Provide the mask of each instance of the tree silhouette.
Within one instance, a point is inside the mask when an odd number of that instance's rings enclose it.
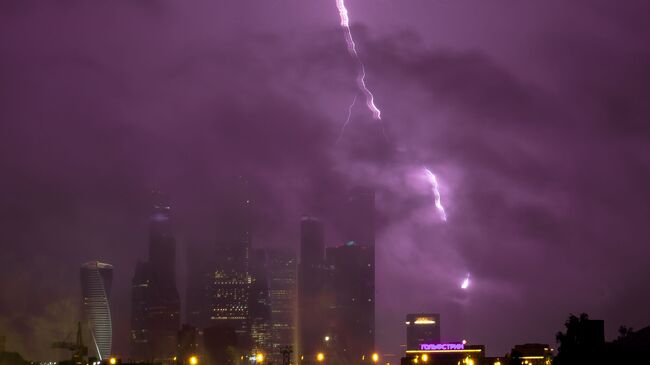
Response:
[[[566,332],[557,332],[556,339],[559,344],[558,353],[554,360],[554,365],[565,365],[600,364],[604,362],[604,339],[602,331],[602,325],[598,326],[601,321],[596,321],[590,320],[587,314],[583,313],[578,317],[571,314],[565,323]]]

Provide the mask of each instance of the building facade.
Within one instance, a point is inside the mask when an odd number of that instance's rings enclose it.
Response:
[[[269,252],[268,262],[269,282],[269,291],[271,311],[271,332],[272,354],[274,363],[283,363],[282,350],[288,346],[295,347],[296,335],[297,307],[297,260],[295,255],[290,251],[275,250]],[[289,361],[295,364],[295,356]]]
[[[299,332],[296,355],[308,361],[315,358],[317,353],[323,351],[325,345],[324,339],[327,334],[327,302],[325,287],[326,274],[325,269],[325,254],[324,229],[322,221],[318,218],[310,216],[303,216],[300,225],[300,256],[298,286],[298,316]]]
[[[327,249],[327,257],[328,327],[327,334],[330,338],[328,346],[337,357],[339,363],[348,364],[364,358],[370,358],[374,351],[374,322],[375,293],[374,280],[374,247],[359,245],[349,240],[347,244]]]
[[[406,328],[407,350],[419,350],[421,344],[438,343],[440,342],[440,314],[436,313],[417,313],[415,314],[407,314],[406,319]]]
[[[180,325],[180,300],[176,284],[176,246],[172,231],[171,219],[170,215],[171,209],[168,198],[159,192],[152,192],[153,207],[149,222],[149,240],[148,261],[137,264],[132,283],[132,327],[131,331],[132,355],[136,360],[166,360],[172,358],[175,354],[177,342],[177,335]]]
[[[113,266],[108,264],[97,261],[92,261],[82,265],[80,273],[82,293],[82,302],[84,319],[88,326],[92,337],[92,347],[95,351],[98,359],[102,360],[107,358],[111,355],[112,339],[112,321],[109,301],[111,289],[113,273]]]

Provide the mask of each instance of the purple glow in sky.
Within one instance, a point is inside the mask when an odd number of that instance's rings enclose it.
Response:
[[[114,264],[112,299],[115,352],[129,350],[130,284],[136,261],[145,257],[147,245],[148,192],[155,187],[171,195],[173,227],[179,245],[178,281],[182,291],[189,246],[214,244],[233,176],[246,175],[251,179],[258,213],[252,244],[257,247],[297,247],[300,215],[320,215],[326,224],[328,245],[340,244],[335,228],[348,219],[333,202],[354,185],[372,185],[377,191],[377,345],[382,352],[399,353],[404,339],[404,313],[441,312],[443,341],[464,338],[486,346],[489,354],[504,354],[515,343],[552,343],[568,314],[584,312],[606,321],[607,338],[614,338],[619,324],[642,328],[650,323],[650,267],[646,264],[650,253],[650,105],[649,2],[641,0],[531,1],[356,0],[346,2],[282,0],[121,1],[117,2],[0,0],[0,245],[0,333],[7,334],[7,347],[35,360],[52,359],[51,340],[64,338],[76,324],[79,300],[78,265],[94,259]],[[443,194],[439,202],[450,216],[444,225],[424,165],[438,175]],[[348,109],[352,96],[363,97],[370,112]],[[469,291],[458,289],[468,270],[473,275]],[[344,135],[336,144],[343,112],[348,111]],[[373,94],[364,93],[366,73]],[[381,135],[384,126],[391,141]]]

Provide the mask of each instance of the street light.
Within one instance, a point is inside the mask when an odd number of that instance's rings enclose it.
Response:
[[[109,364],[112,365],[116,365],[117,363],[117,358],[115,357],[111,357],[109,360]]]
[[[421,357],[423,362],[427,362],[428,360],[428,355],[425,353],[424,355],[423,353]]]
[[[319,352],[316,357],[318,362],[323,362],[325,358],[325,355],[321,352]]]
[[[199,360],[197,356],[194,355],[189,357],[188,361],[190,365],[197,365],[199,362]]]
[[[262,363],[264,360],[264,355],[262,353],[258,353],[257,355],[256,353],[255,359],[257,363]]]
[[[376,363],[379,361],[379,355],[377,353],[373,353],[372,356],[372,360],[375,364]]]

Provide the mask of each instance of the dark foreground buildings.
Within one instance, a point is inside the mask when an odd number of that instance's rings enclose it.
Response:
[[[162,360],[172,358],[176,351],[177,335],[180,325],[180,300],[176,285],[176,271],[175,267],[176,253],[175,241],[172,232],[170,216],[171,208],[167,197],[158,192],[153,192],[153,211],[150,219],[148,261],[144,262],[138,262],[132,282],[132,316],[131,331],[132,353],[133,358],[141,360]]]

